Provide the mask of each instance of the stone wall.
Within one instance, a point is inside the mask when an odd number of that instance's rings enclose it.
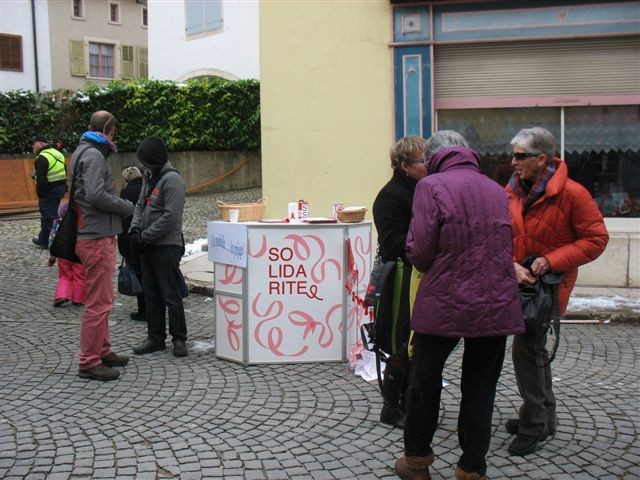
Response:
[[[185,180],[188,193],[213,193],[261,187],[262,179],[261,156],[259,152],[175,152],[169,154],[169,159],[175,168],[179,170]],[[37,210],[37,198],[35,194],[34,181],[31,177],[33,169],[33,156],[15,155],[4,155],[0,156],[0,211]],[[121,171],[128,165],[140,165],[135,153],[126,152],[111,155],[108,160],[113,170],[118,192],[122,185]]]

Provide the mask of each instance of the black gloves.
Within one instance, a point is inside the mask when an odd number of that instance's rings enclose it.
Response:
[[[136,246],[141,247],[144,243],[144,242],[139,232],[135,231],[130,233],[129,236],[131,246]]]

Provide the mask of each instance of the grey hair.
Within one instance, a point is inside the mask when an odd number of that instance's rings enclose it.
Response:
[[[541,127],[534,127],[530,128],[521,129],[510,142],[512,146],[518,146],[526,150],[531,153],[541,154],[545,154],[547,158],[547,162],[552,162],[555,155],[555,138],[549,131]]]
[[[425,157],[427,161],[434,155],[447,148],[456,146],[469,147],[467,140],[458,132],[451,130],[442,130],[437,132],[432,136],[429,139],[425,148]]]

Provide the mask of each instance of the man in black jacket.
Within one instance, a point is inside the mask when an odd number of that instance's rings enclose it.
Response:
[[[32,239],[33,244],[43,249],[48,248],[48,241],[53,222],[57,217],[60,201],[67,191],[66,180],[66,168],[64,155],[50,145],[46,137],[37,135],[31,139],[32,150],[36,155],[34,166],[36,185],[36,191],[39,201],[39,209],[41,216],[41,228],[38,236]]]

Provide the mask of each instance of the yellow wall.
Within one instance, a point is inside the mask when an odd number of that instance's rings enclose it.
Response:
[[[391,48],[391,8],[388,0],[290,0],[262,0],[260,6],[260,31],[262,152],[263,193],[270,198],[266,218],[286,218],[288,202],[303,198],[310,201],[310,216],[331,216],[331,202],[341,201],[346,205],[365,205],[368,209],[367,218],[371,219],[371,206],[379,189],[391,176],[388,152],[393,142],[393,85]]]

